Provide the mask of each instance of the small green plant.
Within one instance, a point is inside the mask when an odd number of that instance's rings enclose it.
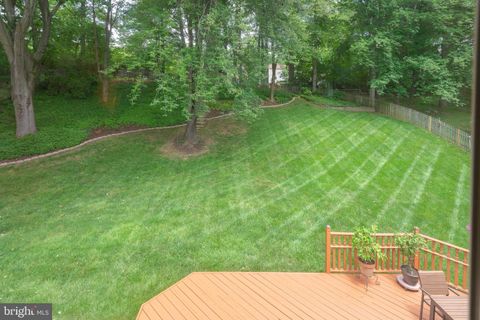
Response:
[[[374,264],[376,260],[382,261],[385,257],[385,256],[381,250],[381,247],[379,243],[378,244],[374,235],[378,228],[374,225],[370,227],[363,226],[356,229],[352,238],[352,244],[353,248],[357,250],[357,254],[360,260],[365,263],[370,264]]]
[[[403,255],[407,257],[408,261],[408,265],[410,270],[414,268],[414,261],[416,253],[423,247],[427,245],[425,241],[418,233],[411,232],[411,233],[400,234],[395,236],[395,242],[399,247]]]
[[[304,87],[302,87],[301,92],[302,95],[307,96],[311,96],[312,94],[312,93],[311,89]]]

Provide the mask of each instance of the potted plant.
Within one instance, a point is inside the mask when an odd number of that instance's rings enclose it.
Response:
[[[357,228],[354,233],[352,239],[352,246],[357,252],[360,268],[361,274],[367,277],[372,277],[374,274],[376,260],[381,261],[385,256],[381,250],[381,246],[376,240],[375,234],[378,228],[374,225],[369,228],[364,226]]]
[[[403,281],[407,284],[411,286],[416,286],[419,280],[418,277],[418,273],[414,266],[414,261],[416,254],[420,249],[426,245],[425,240],[417,233],[412,232],[399,235],[395,237],[395,242],[399,247],[401,252],[407,259],[407,264],[401,266]]]

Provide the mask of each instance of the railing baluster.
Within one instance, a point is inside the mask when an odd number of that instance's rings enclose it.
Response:
[[[457,286],[458,286],[458,272],[459,267],[458,263],[455,263],[454,270],[454,285]],[[458,260],[459,256],[459,250],[457,249],[455,249],[455,260],[459,261]]]
[[[450,263],[450,259],[445,259],[447,260],[446,264],[447,262],[447,276],[448,282],[451,282],[451,272]],[[447,257],[450,258],[450,253],[451,249],[448,245],[447,250]]]
[[[353,237],[349,236],[349,242],[348,240],[350,248],[349,249],[349,271],[354,270],[354,262],[352,256],[353,249],[351,248],[352,244],[352,238]]]
[[[443,267],[443,260],[442,256],[440,256],[444,254],[444,247],[442,243],[440,243],[439,247],[439,251],[441,255],[440,255],[439,258],[439,270],[444,270]]]
[[[463,256],[463,261],[465,264],[463,265],[462,280],[462,286],[463,288],[467,288],[467,279],[468,275],[467,266],[466,266],[468,263],[468,255],[464,252],[463,251],[464,258]]]
[[[426,270],[428,269],[428,263],[427,263],[428,261],[427,254],[424,254],[424,260],[423,269]]]
[[[432,254],[431,257],[431,270],[435,270],[435,255]],[[432,244],[432,251],[435,252],[436,252],[436,248],[435,241],[432,240],[431,242]]]
[[[332,254],[332,267],[335,271],[336,269],[336,250],[338,249],[334,248],[333,247]],[[332,244],[335,245],[336,243],[336,236],[332,237]]]
[[[338,262],[338,266],[339,270],[342,270],[343,269],[341,265],[341,257],[342,249],[340,248],[339,247],[337,256]],[[337,240],[338,244],[341,245],[342,241],[342,237],[341,234]]]
[[[325,253],[326,255],[325,261],[326,265],[325,270],[328,274],[330,272],[330,268],[331,248],[331,228],[328,224],[326,227],[326,237],[325,239],[326,247]]]
[[[381,261],[381,265],[380,269],[383,270],[385,269],[385,260],[383,260]],[[382,240],[381,244],[382,242],[382,247],[385,245],[385,238],[386,237],[382,236]],[[386,256],[385,252],[387,251],[383,248],[382,249],[382,252],[384,256]]]

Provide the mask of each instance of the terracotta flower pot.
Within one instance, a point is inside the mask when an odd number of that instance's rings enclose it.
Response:
[[[362,261],[363,260],[359,259],[359,265],[361,274],[367,277],[372,277],[374,276],[375,266],[375,261],[367,263]]]

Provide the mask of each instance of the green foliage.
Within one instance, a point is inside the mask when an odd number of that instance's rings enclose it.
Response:
[[[145,68],[154,74],[157,91],[152,103],[166,113],[183,107],[186,116],[199,115],[207,112],[210,106],[215,105],[216,100],[235,100],[233,110],[240,112],[242,117],[258,115],[256,99],[252,97],[253,89],[259,82],[259,60],[251,37],[246,36],[253,29],[247,22],[248,14],[244,8],[235,3],[218,3],[204,5],[197,1],[187,1],[172,3],[153,4],[150,0],[143,0],[130,12],[127,20],[130,28],[136,31],[127,40],[127,64],[131,69]],[[191,44],[186,31],[180,28],[179,21],[197,26],[190,29],[193,41]],[[139,93],[140,86],[136,86],[132,101]],[[151,16],[152,20],[145,19],[146,16]],[[183,31],[183,38],[177,36]]]
[[[354,233],[352,237],[352,247],[357,250],[357,254],[359,258],[362,262],[369,263],[373,263],[377,260],[379,261],[384,260],[385,256],[381,250],[381,246],[377,241],[374,235],[377,231],[377,227],[374,225],[369,228],[364,226],[356,228]]]
[[[348,101],[337,98],[331,98],[319,95],[302,95],[303,98],[308,101],[315,103],[315,104],[324,105],[336,107],[357,107],[360,106],[353,102]]]
[[[303,96],[305,97],[306,96],[308,97],[312,95],[312,90],[309,88],[303,87],[301,90],[302,97]]]
[[[84,99],[76,99],[68,98],[63,95],[57,96],[52,96],[40,91],[35,95],[35,100],[39,130],[37,134],[28,136],[21,139],[16,139],[14,127],[15,123],[13,107],[10,103],[6,107],[0,106],[0,160],[9,159],[44,153],[58,149],[76,145],[85,140],[96,128],[111,129],[117,129],[128,126],[151,127],[178,124],[184,122],[186,118],[180,109],[175,110],[166,115],[157,106],[152,106],[151,102],[155,96],[155,86],[148,86],[139,98],[134,106],[130,104],[128,95],[131,91],[131,86],[127,84],[112,85],[112,94],[116,96],[116,103],[109,106],[103,106],[95,95]]]
[[[376,0],[370,1],[344,0],[341,4],[353,11],[352,38],[349,53],[356,68],[362,69],[369,87],[377,90],[381,94],[388,93],[400,96],[431,96],[457,106],[462,105],[461,91],[471,86],[472,36],[474,17],[474,1],[468,0],[430,1],[413,2],[409,0],[389,1]]]
[[[250,91],[242,91],[234,100],[233,106],[233,110],[237,113],[238,117],[247,121],[247,122],[251,122],[256,119],[262,114],[263,110],[260,108],[261,100],[254,92]],[[257,107],[251,107],[255,105]]]
[[[50,95],[63,96],[68,98],[81,99],[85,99],[90,97],[95,93],[98,84],[97,77],[87,70],[74,68],[71,64],[68,69],[59,69],[44,71],[40,76],[38,80],[39,81],[38,88]]]
[[[282,104],[280,103],[285,103],[291,100],[294,96],[294,94],[284,87],[279,87],[274,91],[276,92],[275,97],[276,102]],[[260,86],[255,89],[255,94],[260,98],[263,100],[269,100],[270,90],[268,87],[264,86]]]
[[[395,235],[395,242],[400,248],[402,254],[408,258],[408,263],[411,268],[415,267],[414,266],[414,259],[417,252],[422,248],[426,246],[426,242],[424,238],[420,235],[416,233],[412,232],[411,233],[407,233],[400,235]]]

